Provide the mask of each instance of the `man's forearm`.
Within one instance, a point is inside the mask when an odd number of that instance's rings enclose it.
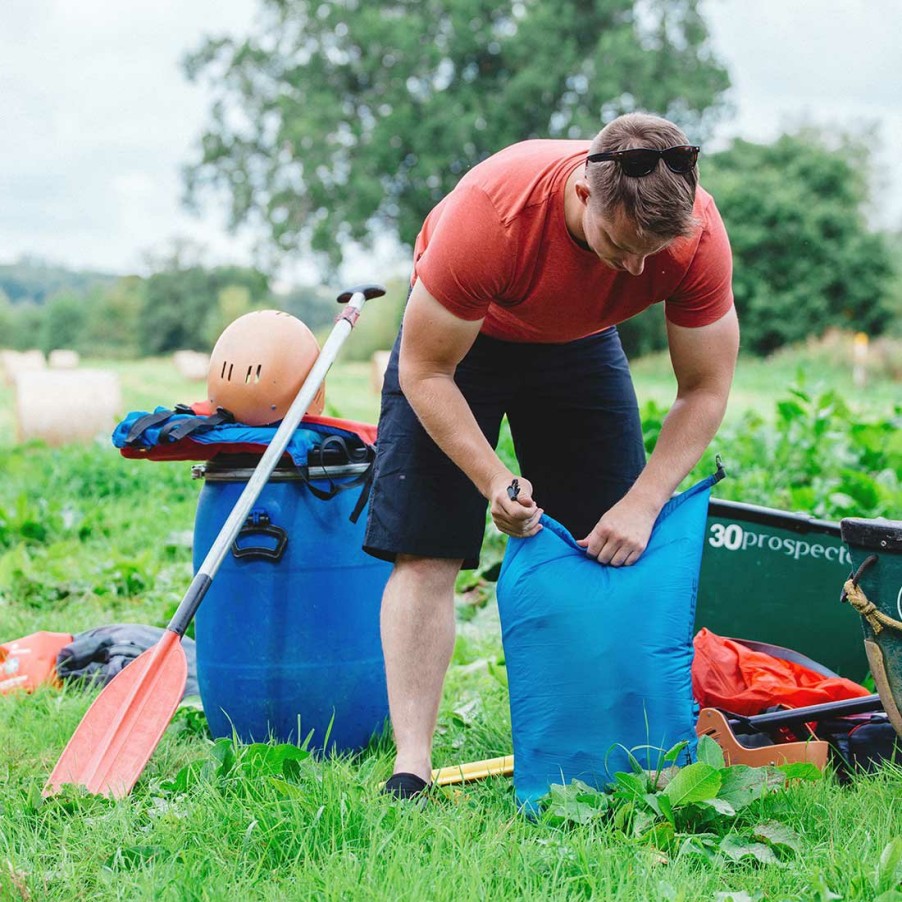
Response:
[[[723,418],[726,407],[726,398],[718,393],[698,391],[677,399],[664,421],[656,446],[645,468],[630,492],[645,498],[649,504],[660,510],[676,489],[679,484],[696,464],[716,434]]]
[[[492,481],[500,473],[507,473],[508,469],[499,458],[483,434],[470,408],[453,379],[443,375],[424,377],[405,377],[402,373],[401,386],[407,399],[426,431],[447,456],[467,475],[482,494],[488,498]]]

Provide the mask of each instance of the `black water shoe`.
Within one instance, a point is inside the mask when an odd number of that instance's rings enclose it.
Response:
[[[423,796],[432,785],[415,774],[402,772],[394,774],[387,780],[382,789],[382,793],[404,800],[414,799]]]

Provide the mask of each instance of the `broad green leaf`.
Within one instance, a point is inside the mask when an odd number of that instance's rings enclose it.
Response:
[[[270,775],[274,776],[289,775],[293,770],[296,776],[296,769],[289,767],[287,771],[285,766],[288,761],[299,762],[310,758],[310,751],[291,744],[285,743],[274,746],[262,743],[253,743],[246,748],[241,758],[241,770],[254,776]]]
[[[268,776],[264,779],[279,792],[279,794],[288,799],[299,801],[307,797],[303,789],[295,784],[274,776]]]
[[[686,739],[676,744],[664,754],[663,761],[666,762],[671,762],[676,761],[681,752],[690,744]]]
[[[505,688],[508,688],[508,676],[506,667],[503,663],[497,664],[489,660],[488,665],[488,672],[499,684]]]
[[[167,793],[182,793],[186,792],[206,776],[212,769],[211,762],[207,760],[195,760],[179,770],[171,781],[165,781],[160,784],[160,789]]]
[[[673,824],[662,822],[647,827],[642,833],[637,835],[637,839],[641,842],[646,843],[662,850],[670,848],[673,844],[675,836]]]
[[[722,782],[716,797],[727,801],[737,812],[763,796],[767,791],[767,774],[764,768],[753,768],[746,765],[734,765],[719,771]]]
[[[736,813],[735,809],[729,802],[722,798],[717,797],[712,799],[704,799],[694,804],[710,808],[719,814],[728,817],[735,817]]]
[[[574,779],[568,784],[568,788],[571,798],[578,802],[586,804],[600,811],[607,810],[611,805],[613,798],[603,791],[591,786],[580,780]]]
[[[698,762],[681,769],[662,792],[671,802],[674,808],[695,802],[716,797],[721,786],[721,775],[718,770],[702,762]]]
[[[681,857],[685,855],[697,855],[710,862],[716,861],[716,838],[714,834],[687,835],[683,840],[676,857]]]
[[[710,766],[719,769],[725,768],[725,761],[723,751],[716,741],[707,735],[703,735],[698,739],[697,754],[697,760]]]
[[[787,400],[777,402],[777,409],[782,419],[789,421],[804,418],[805,414],[804,408],[795,402]]]
[[[662,792],[656,794],[659,806],[665,818],[673,825],[675,825],[675,819],[672,802],[669,797]]]
[[[634,814],[636,807],[632,801],[627,801],[614,811],[613,822],[613,826],[617,829],[626,832],[629,824]]]
[[[580,786],[572,784],[566,785],[552,784],[547,805],[544,814],[544,819],[556,822],[566,822],[578,824],[587,824],[598,817],[603,809],[592,804],[580,800],[580,796],[584,794],[585,783]]]
[[[786,780],[800,780],[815,781],[823,779],[823,772],[810,762],[794,762],[789,764],[778,765],[777,769],[785,775]]]
[[[655,817],[650,811],[635,809],[630,822],[630,830],[632,837],[636,838],[640,837],[653,827],[655,821]],[[671,825],[667,824],[668,828]]]
[[[638,800],[643,800],[648,791],[648,782],[647,777],[632,773],[619,772],[615,774],[615,795],[622,798]]]
[[[881,854],[877,869],[877,891],[893,888],[902,878],[902,837],[895,837],[885,846]]]
[[[750,857],[764,864],[776,864],[780,863],[774,852],[768,845],[730,834],[722,839],[719,848],[721,852],[733,861],[739,861]]]
[[[236,763],[235,748],[232,739],[228,738],[221,738],[216,740],[211,750],[211,754],[214,759],[219,762],[219,766],[216,771],[217,776],[225,777]]]
[[[822,873],[818,873],[812,881],[812,887],[816,893],[812,897],[813,902],[834,902],[834,900],[841,900],[842,896],[833,892],[827,883],[826,879]]]
[[[787,825],[777,821],[767,821],[755,826],[752,831],[755,838],[775,848],[788,850],[795,854],[800,854],[802,850],[802,841],[798,834]]]

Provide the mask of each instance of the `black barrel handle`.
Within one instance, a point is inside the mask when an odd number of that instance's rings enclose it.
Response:
[[[267,514],[252,514],[239,532],[232,545],[231,550],[233,557],[240,560],[265,560],[277,563],[282,557],[288,542],[288,532],[283,528],[272,524]],[[275,539],[275,546],[263,544],[256,544],[240,545],[242,538],[248,538],[254,536],[265,536]]]

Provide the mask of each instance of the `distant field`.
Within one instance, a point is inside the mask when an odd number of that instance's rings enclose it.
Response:
[[[726,423],[737,421],[745,411],[752,409],[767,417],[772,416],[775,398],[781,397],[801,377],[809,390],[836,390],[849,406],[863,414],[887,416],[902,399],[902,386],[883,372],[872,375],[865,390],[854,387],[850,347],[847,342],[834,346],[787,350],[767,360],[743,358],[738,366]],[[123,396],[123,413],[203,400],[206,394],[205,383],[186,380],[180,376],[168,358],[151,358],[135,361],[85,360],[83,366],[113,369],[120,374]],[[368,422],[378,420],[379,399],[371,384],[371,364],[338,361],[327,378],[327,414]],[[674,398],[675,382],[666,352],[642,358],[633,363],[633,372],[640,404],[650,400],[668,406]],[[14,396],[11,388],[0,385],[0,444],[15,441]],[[894,352],[902,358],[902,347]],[[902,370],[901,359],[895,363]]]

